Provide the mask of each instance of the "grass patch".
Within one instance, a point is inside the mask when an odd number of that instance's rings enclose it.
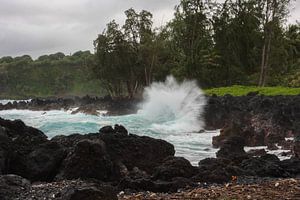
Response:
[[[225,94],[229,94],[235,96],[241,96],[246,95],[250,92],[257,92],[260,94],[268,96],[287,95],[299,95],[300,93],[300,88],[277,87],[265,87],[247,86],[243,86],[233,85],[235,86],[225,87],[216,88],[208,89],[204,90],[207,95],[211,95],[215,94],[218,96],[224,96]]]

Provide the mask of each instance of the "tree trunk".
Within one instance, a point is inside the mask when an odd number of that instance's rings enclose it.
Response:
[[[264,72],[264,76],[262,84],[263,88],[266,85],[268,73],[269,67],[269,61],[271,50],[271,34],[268,39],[267,48],[266,56],[265,61]]]
[[[264,42],[262,53],[261,67],[260,76],[258,87],[259,86],[261,87],[262,86],[264,81],[263,82],[264,78],[265,70],[265,66],[266,50],[266,42]]]

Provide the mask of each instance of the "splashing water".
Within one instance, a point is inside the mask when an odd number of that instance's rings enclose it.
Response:
[[[139,114],[150,122],[154,131],[162,133],[171,133],[169,132],[177,133],[198,132],[203,126],[203,122],[201,119],[203,108],[206,102],[205,98],[202,91],[197,85],[195,81],[185,81],[181,83],[178,83],[173,76],[168,76],[165,82],[154,83],[149,87],[145,89],[144,96],[145,100],[139,113]]]
[[[218,131],[208,132],[199,134],[198,132],[204,125],[201,119],[201,115],[206,101],[202,92],[195,81],[186,81],[179,83],[170,75],[165,82],[154,83],[149,87],[144,90],[145,102],[141,104],[139,112],[136,114],[121,116],[95,116],[78,113],[72,116],[71,111],[56,110],[50,111],[8,110],[0,111],[0,117],[8,119],[22,119],[27,125],[35,127],[43,131],[50,138],[56,135],[69,135],[75,133],[79,133],[84,134],[98,131],[100,127],[108,125],[121,124],[125,126],[131,134],[144,135],[165,140],[171,143],[175,146],[177,156],[182,156],[186,158],[196,165],[199,160],[208,157],[214,157],[217,150],[212,148],[212,137],[218,134]]]

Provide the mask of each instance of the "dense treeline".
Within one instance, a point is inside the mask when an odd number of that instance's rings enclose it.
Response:
[[[0,71],[1,81],[0,91],[10,90],[17,94],[42,94],[56,94],[73,93],[69,91],[79,91],[78,87],[89,82],[90,92],[85,89],[79,90],[87,93],[96,92],[100,85],[108,93],[113,96],[134,96],[153,81],[162,80],[171,73],[179,79],[196,79],[202,87],[206,88],[235,85],[281,86],[300,87],[300,24],[286,25],[287,21],[291,0],[227,0],[223,3],[217,3],[212,0],[181,0],[180,4],[176,6],[173,20],[164,26],[157,28],[153,27],[152,14],[144,10],[138,12],[133,9],[125,11],[126,19],[123,25],[117,24],[114,20],[108,23],[106,29],[94,40],[95,54],[80,52],[71,56],[65,56],[60,53],[41,57],[34,61],[28,56],[13,58],[5,57],[0,60]]]
[[[33,61],[30,56],[26,55],[14,58],[10,57],[2,57],[0,60],[0,97],[5,98],[5,97],[16,98],[41,96],[64,95],[68,95],[99,94],[100,83],[96,80],[91,80],[88,74],[89,71],[88,66],[92,62],[94,55],[87,51],[83,52],[79,51],[70,56],[66,56],[62,53],[58,53],[49,55],[44,55]]]

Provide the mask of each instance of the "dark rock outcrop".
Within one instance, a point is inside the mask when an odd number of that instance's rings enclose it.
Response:
[[[64,109],[66,110],[76,108],[78,108],[72,112],[75,114],[79,112],[94,115],[99,115],[98,110],[107,110],[109,115],[131,114],[137,112],[136,104],[141,101],[138,99],[119,98],[101,97],[97,97],[86,96],[82,97],[78,97],[50,98],[52,97],[46,98],[34,98],[28,102],[22,101],[10,103],[4,105],[0,104],[0,110],[19,109],[40,110],[44,111],[53,110],[59,110]]]
[[[300,134],[296,136],[294,140],[293,149],[293,153],[294,157],[300,159]]]
[[[113,164],[109,156],[106,151],[105,143],[100,140],[81,140],[76,144],[73,152],[70,152],[66,159],[63,161],[61,169],[59,173],[56,178],[59,180],[70,179],[82,178],[86,179],[88,178],[92,178],[100,180],[107,181],[113,176]]]
[[[22,121],[18,120],[13,121],[7,120],[0,118],[0,123],[1,131],[0,135],[1,139],[0,146],[0,168],[3,168],[3,162],[4,164],[4,173],[16,174],[27,178],[31,176],[30,171],[31,166],[27,166],[28,162],[27,156],[33,151],[40,145],[44,143],[48,142],[47,137],[42,132],[37,129],[30,127],[26,126]]]
[[[156,168],[154,173],[153,174],[153,178],[156,180],[160,180],[169,181],[177,177],[189,178],[196,174],[198,172],[197,168],[192,166],[189,161],[181,157],[169,157],[164,160],[164,161],[160,166]]]
[[[299,121],[300,117],[300,95],[296,96],[277,96],[271,97],[260,95],[251,95],[235,97],[228,95],[221,97],[213,95],[209,98],[204,115],[207,129],[217,129],[224,128],[220,136],[214,138],[213,145],[217,147],[221,146],[225,139],[233,134],[236,134],[244,138],[246,146],[270,146],[276,143],[284,142],[285,137],[293,137],[300,133]]]
[[[242,170],[237,166],[232,164],[230,160],[221,158],[206,158],[208,159],[201,160],[199,163],[199,173],[192,178],[193,180],[197,182],[216,183],[222,183],[227,182],[231,180],[232,176],[236,176],[241,175],[243,174]]]
[[[10,159],[10,155],[12,152],[11,145],[12,143],[10,139],[7,135],[5,130],[4,127],[0,126],[0,175],[3,174],[7,173],[7,172],[9,165]]]
[[[20,194],[28,192],[30,189],[31,185],[29,181],[19,176],[15,175],[1,175],[0,178],[0,199],[3,200],[8,200],[19,199],[19,196]]]
[[[61,146],[55,142],[46,142],[40,145],[26,156],[25,165],[26,165],[27,173],[27,174],[23,176],[26,177],[31,180],[34,181],[52,181],[57,173],[58,173],[58,169],[59,169],[63,160],[66,156],[66,151],[63,150]]]
[[[246,155],[246,152],[244,151],[245,141],[243,137],[237,136],[232,136],[228,138],[227,138],[223,145],[222,145],[220,149],[216,154],[217,157],[220,158],[227,158],[242,157]]]
[[[115,124],[115,128],[109,127],[102,128],[100,133],[94,133],[83,135],[76,134],[68,136],[56,136],[50,140],[39,130],[26,126],[23,122],[18,120],[14,121],[6,120],[0,118],[0,171],[3,175],[9,173],[19,175],[32,181],[45,181],[49,182],[54,180],[79,179],[95,179],[101,181],[118,181],[127,176],[130,172],[139,170],[143,173],[143,178],[148,177],[155,171],[156,167],[160,166],[168,156],[174,156],[175,151],[174,146],[162,140],[159,140],[148,137],[129,134],[123,126]],[[185,164],[190,164],[187,160]]]
[[[241,168],[246,171],[246,173],[253,176],[268,177],[288,177],[289,175],[280,165],[280,161],[275,155],[271,155],[267,154],[266,155],[259,157],[253,157],[242,161],[240,165]]]

